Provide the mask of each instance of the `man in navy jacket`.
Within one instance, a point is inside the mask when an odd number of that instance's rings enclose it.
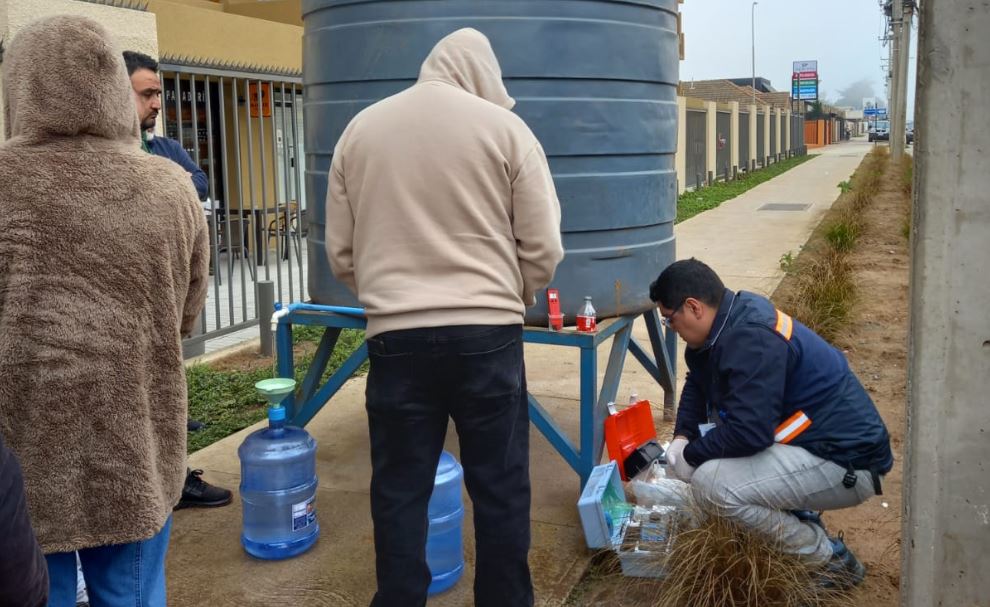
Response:
[[[650,288],[651,299],[658,303],[663,322],[685,340],[688,375],[680,400],[673,440],[666,456],[676,477],[691,483],[692,492],[700,505],[778,540],[782,549],[824,567],[825,578],[835,585],[859,584],[866,571],[840,539],[829,538],[820,519],[810,511],[851,507],[881,493],[881,479],[893,465],[888,433],[876,407],[848,365],[843,354],[797,320],[776,309],[765,297],[726,289],[714,270],[696,259],[678,261],[664,270]]]
[[[123,55],[135,94],[135,100],[141,128],[143,148],[150,153],[167,158],[180,165],[189,173],[200,200],[205,200],[208,195],[208,179],[206,174],[189,155],[178,141],[164,137],[156,137],[153,132],[162,106],[161,99],[162,88],[158,72],[158,63],[149,56],[133,51],[125,51]]]
[[[141,129],[143,148],[150,153],[168,158],[183,167],[188,173],[201,200],[206,200],[208,193],[208,177],[177,141],[164,137],[155,137],[153,132],[161,106],[162,87],[158,73],[158,64],[152,57],[133,51],[125,51],[123,55],[135,94],[135,101]],[[202,470],[190,470],[187,474],[182,496],[177,508],[196,507],[217,507],[229,504],[232,500],[232,491],[209,484],[201,478]],[[188,430],[198,430],[203,424],[189,419]]]

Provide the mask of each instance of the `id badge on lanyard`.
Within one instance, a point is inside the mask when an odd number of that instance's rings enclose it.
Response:
[[[713,419],[713,412],[710,402],[706,407],[708,422],[698,424],[699,435],[703,437],[718,425],[715,422],[709,421]]]

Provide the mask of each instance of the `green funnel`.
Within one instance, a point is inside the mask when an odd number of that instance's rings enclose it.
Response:
[[[276,407],[286,396],[293,392],[296,386],[296,380],[288,378],[271,378],[256,382],[255,387],[259,394],[265,398],[272,407]]]

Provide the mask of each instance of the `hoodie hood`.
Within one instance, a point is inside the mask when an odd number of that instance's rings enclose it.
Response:
[[[18,33],[5,54],[3,66],[5,127],[7,137],[42,139],[87,135],[114,140],[137,139],[139,127],[132,89],[121,54],[104,28],[92,19],[72,16],[55,16],[33,22]]]
[[[511,109],[516,103],[508,94],[502,80],[501,69],[488,39],[480,32],[470,27],[455,31],[438,42],[422,65],[418,82],[440,81],[450,84],[506,109]]]

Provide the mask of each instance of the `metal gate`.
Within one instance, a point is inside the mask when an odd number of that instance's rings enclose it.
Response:
[[[727,181],[731,175],[732,167],[730,166],[732,146],[736,143],[732,140],[731,133],[731,112],[717,112],[716,117],[716,174]]]
[[[806,150],[804,138],[805,134],[804,127],[804,117],[799,115],[795,115],[791,117],[792,122],[791,133],[791,148],[795,153],[802,154],[806,153]]]
[[[749,112],[741,112],[739,114],[739,159],[740,169],[749,171],[750,163],[750,154],[749,150],[750,130]]]
[[[260,281],[273,281],[276,301],[305,300],[305,233],[306,201],[302,177],[303,144],[301,79],[294,75],[257,74],[162,62],[160,67],[163,90],[161,114],[165,135],[180,142],[193,161],[208,175],[208,195],[202,206],[210,231],[211,286],[198,334],[184,342],[187,352],[194,355],[202,351],[204,342],[258,325],[258,317],[267,318],[271,311],[258,309],[257,286]],[[250,338],[249,334],[226,339],[230,344]]]
[[[706,139],[705,135],[706,125],[706,112],[699,110],[688,110],[686,128],[686,173],[685,178],[687,182],[686,186],[693,187],[704,183],[707,178],[706,171]]]

